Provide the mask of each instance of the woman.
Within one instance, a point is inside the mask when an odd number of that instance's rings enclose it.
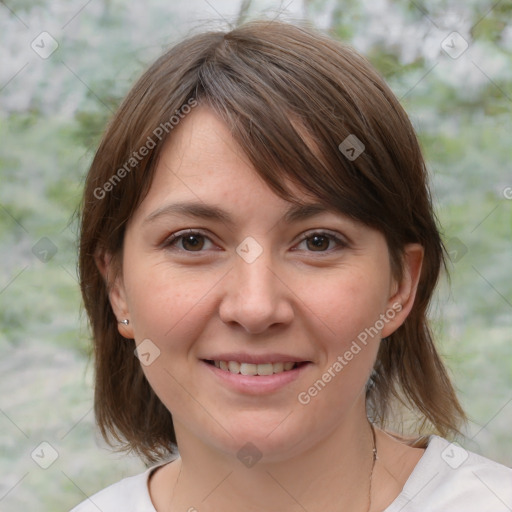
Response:
[[[443,438],[453,438],[466,418],[431,338],[426,312],[444,260],[443,247],[432,211],[423,159],[411,124],[395,97],[369,64],[351,49],[315,32],[279,22],[255,22],[226,33],[207,33],[189,38],[158,59],[131,90],[106,132],[89,171],[83,203],[80,255],[81,286],[94,337],[96,369],[95,411],[103,436],[140,454],[151,466],[146,473],[116,483],[75,507],[74,512],[212,510],[296,511],[504,511],[512,508],[512,470],[474,454]],[[416,435],[407,438],[393,432],[415,419]]]

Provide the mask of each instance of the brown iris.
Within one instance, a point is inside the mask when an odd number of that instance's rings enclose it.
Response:
[[[329,238],[323,235],[313,235],[307,239],[307,243],[308,249],[315,251],[320,251],[328,249],[330,240]]]
[[[202,235],[194,234],[189,234],[191,235],[186,235],[182,237],[182,245],[185,250],[192,251],[198,251],[202,249],[205,243],[204,237]]]

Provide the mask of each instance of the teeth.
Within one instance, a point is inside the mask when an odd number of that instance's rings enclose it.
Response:
[[[241,363],[240,366],[240,373],[243,375],[256,375],[258,372],[258,365],[254,364],[246,363]]]
[[[266,376],[291,370],[297,365],[293,362],[266,363],[260,364],[246,363],[242,363],[235,361],[214,361],[215,368],[216,367],[235,374],[239,374],[253,376],[257,375],[262,376]]]
[[[284,369],[284,364],[282,363],[273,363],[273,372],[275,373],[279,373],[283,371]]]
[[[257,367],[257,371],[258,375],[271,375],[274,373],[273,368],[273,364],[271,363],[268,363],[264,364],[258,364]]]
[[[241,364],[237,362],[233,361],[229,361],[228,364],[228,370],[232,373],[239,373],[241,366]]]

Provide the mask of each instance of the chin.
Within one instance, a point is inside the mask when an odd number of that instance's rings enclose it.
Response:
[[[229,434],[223,430],[221,436],[213,435],[206,442],[214,449],[224,453],[228,456],[237,458],[249,468],[256,463],[276,463],[288,460],[307,450],[314,443],[313,436],[307,434],[303,424],[297,421],[289,422],[295,412],[287,413],[280,412],[262,419],[262,413],[246,414],[237,420],[230,420],[228,430]],[[215,433],[219,433],[219,429],[215,429]]]

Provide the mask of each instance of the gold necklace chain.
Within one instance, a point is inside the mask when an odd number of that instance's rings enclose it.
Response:
[[[375,429],[373,423],[369,422],[372,434],[373,445],[372,452],[372,465],[370,473],[369,484],[369,489],[368,500],[369,504],[368,507],[367,512],[370,512],[371,507],[372,503],[372,490],[373,474],[378,454],[376,443],[376,438]],[[181,463],[178,476],[173,486],[172,491],[172,496],[170,505],[172,508],[172,502],[174,499],[174,494],[175,488],[178,482],[181,475],[182,467]]]
[[[372,503],[372,490],[373,474],[376,462],[378,455],[376,443],[376,438],[375,429],[372,422],[369,422],[371,428],[373,444],[372,455],[373,460],[372,461],[372,465],[370,473],[369,484],[369,488],[368,501],[369,503],[367,512],[370,512]]]

